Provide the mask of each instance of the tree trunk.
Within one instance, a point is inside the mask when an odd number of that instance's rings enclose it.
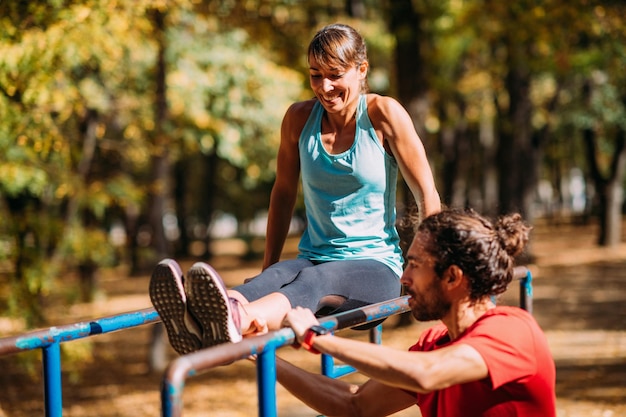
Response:
[[[508,72],[505,83],[509,98],[508,110],[499,130],[498,158],[499,170],[499,214],[518,212],[528,221],[532,221],[532,205],[536,188],[538,163],[536,150],[532,141],[532,103],[530,97],[530,72],[527,67],[528,53],[523,52],[524,46],[515,44],[513,39],[508,44]]]
[[[428,113],[430,105],[427,96],[429,88],[425,64],[428,60],[425,47],[430,38],[422,29],[422,23],[423,15],[414,9],[411,0],[397,0],[391,4],[390,29],[396,39],[395,59],[396,79],[396,93],[399,100],[407,109],[413,120],[415,127],[422,139],[425,137],[424,122]]]
[[[218,169],[220,161],[217,151],[218,142],[216,141],[213,149],[208,155],[203,155],[202,161],[204,165],[203,168],[204,181],[202,181],[203,189],[199,191],[200,195],[200,202],[199,213],[202,219],[207,221],[207,226],[209,226],[215,209],[217,195],[219,194],[217,190],[218,178]],[[202,256],[209,259],[213,254],[211,249],[212,237],[209,229],[205,237],[205,252]]]
[[[188,216],[189,214],[186,200],[187,190],[185,179],[189,173],[187,169],[188,164],[188,160],[184,158],[178,161],[174,167],[174,175],[176,187],[174,188],[173,192],[175,203],[175,209],[177,216],[177,222],[180,233],[175,252],[177,256],[182,257],[189,255],[189,250],[192,240],[189,234]]]
[[[154,33],[158,46],[155,80],[155,109],[154,120],[155,124],[153,148],[149,211],[149,221],[152,233],[152,248],[156,257],[155,261],[168,256],[169,250],[164,228],[163,220],[171,192],[170,187],[170,161],[169,150],[170,142],[165,132],[164,123],[167,116],[166,89],[166,70],[165,53],[166,49],[165,38],[165,14],[156,8],[153,12]]]
[[[621,210],[623,202],[623,194],[622,179],[626,170],[626,133],[620,128],[617,133],[616,144],[607,179],[602,176],[598,163],[596,133],[590,128],[583,130],[583,138],[592,180],[598,193],[600,229],[597,243],[601,246],[613,247],[621,243]]]
[[[626,133],[621,127],[617,126],[615,145],[607,176],[602,175],[599,163],[597,138],[595,130],[591,127],[583,128],[583,140],[591,178],[598,193],[600,229],[597,243],[601,246],[616,246],[621,240],[621,209],[623,202],[623,189],[622,182],[626,169]],[[592,84],[589,80],[583,84],[582,95],[587,103],[591,98]],[[626,104],[626,98],[622,101]]]
[[[458,120],[454,120],[448,121],[447,113],[443,105],[439,112],[441,116],[443,127],[441,131],[441,147],[443,156],[442,173],[442,198],[445,204],[454,207],[463,207],[467,205],[468,197],[468,191],[470,187],[469,174],[471,170],[472,157],[471,148],[467,131],[467,122],[463,116]],[[462,97],[457,94],[456,101],[459,115],[464,115],[465,111],[465,104]]]
[[[153,19],[155,39],[158,45],[157,60],[155,79],[155,112],[154,116],[155,130],[152,161],[151,184],[148,213],[152,234],[151,246],[154,251],[155,262],[170,255],[163,222],[171,192],[170,187],[170,159],[169,150],[170,142],[165,132],[164,124],[167,116],[166,87],[166,70],[165,53],[166,49],[165,36],[165,13],[155,8],[153,12]],[[149,363],[150,369],[159,370],[166,360],[163,344],[163,329],[156,329],[153,333],[150,346]],[[160,322],[157,327],[163,326]]]
[[[611,247],[617,246],[621,241],[621,209],[623,201],[623,189],[619,181],[610,181],[603,192],[605,199],[605,207],[603,212],[601,215],[601,232],[599,244],[602,246]]]
[[[482,204],[480,208],[482,214],[495,215],[498,201],[498,184],[497,151],[497,146],[493,115],[482,114],[479,128],[479,138],[482,154],[482,182],[481,186]]]

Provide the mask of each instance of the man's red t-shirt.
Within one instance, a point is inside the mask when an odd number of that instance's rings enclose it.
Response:
[[[467,344],[477,350],[483,358],[488,368],[489,376],[483,380],[453,386],[426,394],[417,394],[417,402],[423,417],[495,417],[552,417],[556,416],[555,401],[555,366],[544,334],[532,316],[521,308],[501,306],[490,310],[482,316],[457,339],[450,343],[447,329],[442,323],[425,331],[415,345],[410,348],[411,351],[429,351],[456,344]]]

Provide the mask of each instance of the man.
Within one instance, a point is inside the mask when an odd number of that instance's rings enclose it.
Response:
[[[419,321],[442,320],[439,324],[425,331],[408,351],[399,351],[389,347],[331,336],[314,326],[318,323],[311,311],[299,308],[290,311],[284,321],[293,328],[299,342],[308,350],[326,353],[354,367],[372,379],[360,386],[306,372],[282,360],[278,361],[277,375],[279,383],[308,405],[327,416],[385,416],[417,404],[423,417],[522,416],[555,416],[555,367],[544,334],[530,314],[517,307],[495,306],[491,297],[505,291],[513,276],[513,258],[521,253],[528,240],[530,228],[524,224],[518,214],[501,217],[495,224],[473,212],[447,209],[424,220],[419,226],[407,256],[408,263],[404,271],[401,281],[410,297],[409,302],[414,317]]]

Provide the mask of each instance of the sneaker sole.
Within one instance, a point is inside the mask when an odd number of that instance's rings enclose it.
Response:
[[[159,315],[166,329],[169,341],[174,350],[182,355],[199,350],[201,347],[200,337],[192,333],[188,328],[186,324],[186,299],[182,282],[182,273],[178,264],[174,261],[169,259],[160,262],[153,271],[149,286],[149,293],[152,304]]]
[[[215,270],[205,263],[198,262],[188,271],[186,280],[187,302],[191,313],[199,324],[203,333],[202,344],[203,348],[226,343],[238,343],[242,338],[233,318],[233,313],[225,285]]]

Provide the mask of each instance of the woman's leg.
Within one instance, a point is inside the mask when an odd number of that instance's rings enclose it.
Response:
[[[279,292],[275,292],[258,299],[247,304],[238,303],[238,309],[240,317],[240,326],[242,335],[261,333],[267,332],[269,330],[276,330],[282,327],[282,322],[285,315],[291,310],[292,306],[288,298]],[[239,294],[233,291],[234,299]]]
[[[243,304],[257,300],[270,294],[276,292],[281,288],[291,283],[304,268],[315,266],[311,261],[304,259],[293,259],[279,262],[267,268],[254,278],[247,280],[243,285],[235,286],[228,293]]]
[[[294,259],[279,262],[269,267],[255,277],[238,286],[228,290],[228,295],[239,302],[240,322],[242,334],[256,333],[280,328],[284,316],[292,307],[288,298],[278,292],[279,289],[293,282],[302,270],[315,265],[310,261],[303,259]]]
[[[279,329],[284,315],[292,308],[288,298],[276,291],[293,281],[301,269],[313,264],[306,260],[297,259],[280,262],[265,270],[255,278],[228,291],[218,274],[207,264],[200,262],[194,264],[187,274],[185,282],[189,310],[202,329],[202,347],[228,342],[237,342],[243,334],[264,332],[270,329]]]
[[[294,281],[288,285],[281,288],[279,292],[285,295],[294,307],[299,306],[309,308],[315,312],[320,299],[327,295],[338,295],[347,299],[360,301],[364,304],[370,304],[385,301],[400,296],[401,288],[399,277],[387,266],[381,262],[373,260],[345,260],[320,263],[310,268],[303,269]]]
[[[263,328],[271,330],[279,329],[286,314],[291,308],[299,306],[308,308],[315,312],[322,297],[329,295],[337,295],[350,300],[357,305],[365,305],[388,300],[400,296],[401,287],[398,276],[388,267],[381,262],[370,260],[358,260],[354,261],[337,261],[321,263],[304,268],[290,282],[286,282],[277,291],[240,306],[242,334],[254,333]],[[235,290],[231,290],[228,295],[238,299],[243,296]]]
[[[337,295],[366,304],[378,302],[400,296],[399,278],[386,266],[380,262],[369,260],[327,262],[318,264],[302,259],[279,262],[267,269],[254,279],[231,290],[227,290],[218,274],[207,264],[197,263],[190,270],[186,277],[183,294],[174,290],[182,285],[182,278],[179,273],[168,267],[161,268],[164,272],[154,273],[151,282],[151,297],[156,294],[157,284],[172,289],[165,298],[174,300],[158,310],[164,320],[169,320],[171,324],[168,335],[183,346],[191,345],[187,340],[193,341],[195,324],[200,326],[201,347],[240,340],[242,334],[281,327],[284,316],[292,307],[301,306],[315,311],[321,298],[327,295]],[[187,309],[195,323],[189,323]]]

